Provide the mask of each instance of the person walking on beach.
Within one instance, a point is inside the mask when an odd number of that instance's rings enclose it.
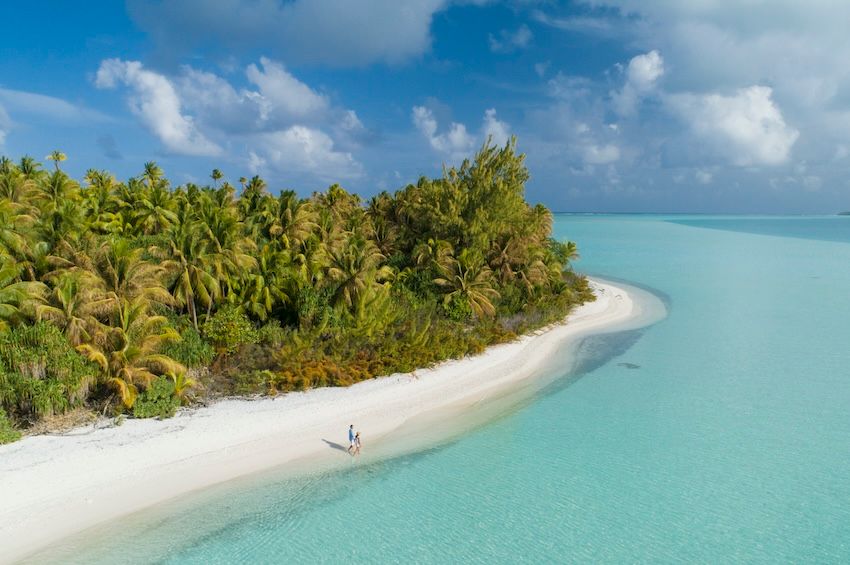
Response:
[[[355,447],[354,455],[359,455],[361,447],[362,446],[360,436],[360,432],[358,431],[355,435],[354,441]]]
[[[349,440],[350,446],[349,444],[348,452],[353,455],[356,447],[356,437],[353,424],[349,427],[348,434]]]

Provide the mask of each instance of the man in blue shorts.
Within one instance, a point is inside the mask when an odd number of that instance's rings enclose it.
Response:
[[[354,426],[351,424],[348,433],[349,441],[350,445],[348,449],[348,453],[352,454],[356,446]]]

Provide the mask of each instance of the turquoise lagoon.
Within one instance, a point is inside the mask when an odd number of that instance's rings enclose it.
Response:
[[[409,455],[357,463],[348,469],[292,479],[272,472],[205,491],[76,536],[32,558],[33,562],[90,563],[335,563],[752,562],[849,562],[850,548],[850,218],[820,217],[602,216],[556,216],[556,236],[578,240],[582,254],[579,270],[648,288],[666,301],[669,316],[648,328],[588,338],[581,344],[578,364],[564,364],[547,387],[499,417],[451,439]]]

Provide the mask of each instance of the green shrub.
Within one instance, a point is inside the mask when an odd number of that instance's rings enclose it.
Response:
[[[0,407],[0,444],[10,443],[18,440],[21,436],[20,432],[15,429],[9,420],[5,411]]]
[[[10,417],[19,420],[31,420],[64,412],[68,409],[82,405],[95,384],[98,372],[97,366],[84,358],[73,348],[59,329],[50,323],[43,322],[32,325],[20,326],[0,336],[0,406],[6,410]]]
[[[150,387],[140,394],[133,407],[133,415],[137,418],[149,418],[153,417],[164,418],[172,417],[180,405],[180,400],[175,394],[175,389],[174,384],[171,380],[164,377],[159,377],[152,382]]]
[[[215,356],[215,349],[203,339],[199,332],[193,327],[189,325],[180,332],[181,340],[169,342],[162,348],[162,353],[188,367],[192,368],[196,368],[208,366],[213,360]]]
[[[223,354],[233,354],[242,344],[257,343],[259,337],[257,331],[249,319],[238,307],[227,305],[208,318],[203,327],[205,337],[213,343],[218,353]]]
[[[299,289],[296,302],[299,326],[304,329],[331,327],[340,327],[342,323],[342,318],[339,311],[333,308],[330,303],[330,289],[319,289],[309,286]]]
[[[286,339],[288,335],[288,331],[281,327],[279,320],[272,319],[257,331],[257,343],[274,347],[280,347]]]
[[[514,284],[505,284],[499,288],[500,298],[499,297],[497,312],[502,315],[508,315],[516,313],[522,310],[526,304],[524,292]]]
[[[443,309],[446,315],[450,320],[459,321],[465,321],[470,319],[473,313],[468,301],[466,300],[458,294],[456,294],[447,301],[443,303]]]

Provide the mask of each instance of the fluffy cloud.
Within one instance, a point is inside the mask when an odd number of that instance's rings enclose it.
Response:
[[[531,30],[523,23],[518,29],[512,32],[507,30],[501,30],[497,37],[491,34],[488,37],[489,46],[491,51],[495,53],[508,53],[528,47],[533,37]]]
[[[221,154],[221,147],[211,141],[197,129],[192,118],[182,113],[181,102],[172,83],[163,75],[145,69],[139,61],[125,61],[118,59],[109,59],[102,62],[97,72],[95,84],[99,88],[112,89],[121,84],[128,86],[131,93],[127,100],[131,111],[139,117],[149,130],[153,132],[169,150],[175,153],[187,155],[206,156]]]
[[[346,65],[363,65],[375,62],[398,63],[426,52],[431,46],[430,28],[433,15],[448,6],[448,0],[422,0],[415,2],[399,2],[395,0],[363,0],[356,2],[345,0],[226,0],[212,3],[205,0],[129,0],[128,8],[132,18],[154,38],[164,53],[180,53],[199,45],[229,50],[238,49],[257,49],[286,55],[286,61]]]
[[[212,73],[185,66],[176,81],[178,91],[187,108],[193,111],[199,119],[209,124],[216,124],[218,128],[228,132],[241,133],[258,130],[266,131],[285,128],[296,123],[319,123],[329,117],[331,106],[327,98],[293,76],[281,64],[266,58],[261,58],[259,68],[255,63],[247,66],[245,76],[254,89],[242,88],[238,90],[226,80]],[[340,119],[346,119],[342,111]]]
[[[629,116],[634,114],[640,99],[655,90],[658,79],[664,74],[664,66],[663,59],[656,49],[647,53],[636,56],[631,59],[625,71],[625,82],[621,90],[612,92],[612,99],[615,111],[622,116]]]
[[[254,64],[248,66],[246,74],[251,83],[257,86],[259,94],[265,102],[265,108],[270,111],[278,112],[291,119],[304,119],[319,115],[327,111],[330,105],[326,97],[318,93],[286,71],[282,65],[264,57],[260,59],[261,69]]]
[[[510,137],[510,126],[506,122],[498,120],[496,116],[496,110],[492,108],[485,111],[482,130],[485,138],[489,137],[495,145],[504,146]]]
[[[263,57],[259,63],[246,66],[245,75],[250,88],[238,88],[216,74],[184,66],[175,78],[146,69],[138,62],[114,59],[103,61],[95,79],[98,88],[116,88],[120,83],[129,86],[129,107],[171,152],[199,156],[222,154],[223,145],[244,147],[243,159],[235,148],[227,152],[234,158],[246,160],[254,170],[297,175],[325,180],[358,178],[364,171],[351,152],[338,149],[336,140],[327,131],[333,132],[345,147],[354,148],[366,130],[354,111],[333,107],[327,98],[296,78],[280,64]]]
[[[733,95],[709,94],[700,95],[686,94],[671,95],[668,99],[669,106],[691,127],[695,134],[711,144],[715,150],[724,155],[738,166],[775,165],[787,162],[791,149],[799,136],[798,130],[787,125],[779,108],[773,101],[771,87],[753,86],[736,91]]]
[[[818,135],[806,136],[798,151],[812,160],[824,155],[837,145],[850,141],[850,114],[845,93],[850,92],[850,68],[845,64],[850,56],[850,44],[847,40],[846,23],[850,17],[850,3],[827,0],[804,2],[789,0],[738,2],[731,0],[680,2],[669,0],[586,0],[596,14],[604,14],[607,20],[630,44],[664,52],[667,66],[676,71],[665,77],[665,88],[680,92],[729,92],[752,85],[769,83],[786,119],[805,132],[816,131]]]
[[[415,126],[428,141],[432,148],[448,157],[452,161],[457,161],[469,156],[475,147],[489,137],[495,145],[503,145],[510,136],[510,125],[497,119],[495,109],[489,109],[485,111],[481,129],[481,134],[478,136],[470,134],[464,124],[452,122],[447,132],[438,133],[438,124],[431,109],[423,106],[415,106],[412,111],[412,120]]]
[[[475,140],[467,131],[465,125],[452,122],[447,133],[437,134],[438,125],[432,111],[425,107],[417,106],[413,108],[412,115],[413,122],[416,127],[430,143],[431,147],[441,153],[449,155],[453,160],[466,156],[471,152]]]
[[[326,182],[332,182],[360,177],[363,172],[361,166],[350,153],[335,151],[333,140],[322,131],[301,126],[294,126],[285,130],[257,135],[256,149],[250,152],[251,167],[257,172],[270,169],[277,172],[292,172],[312,175]]]

